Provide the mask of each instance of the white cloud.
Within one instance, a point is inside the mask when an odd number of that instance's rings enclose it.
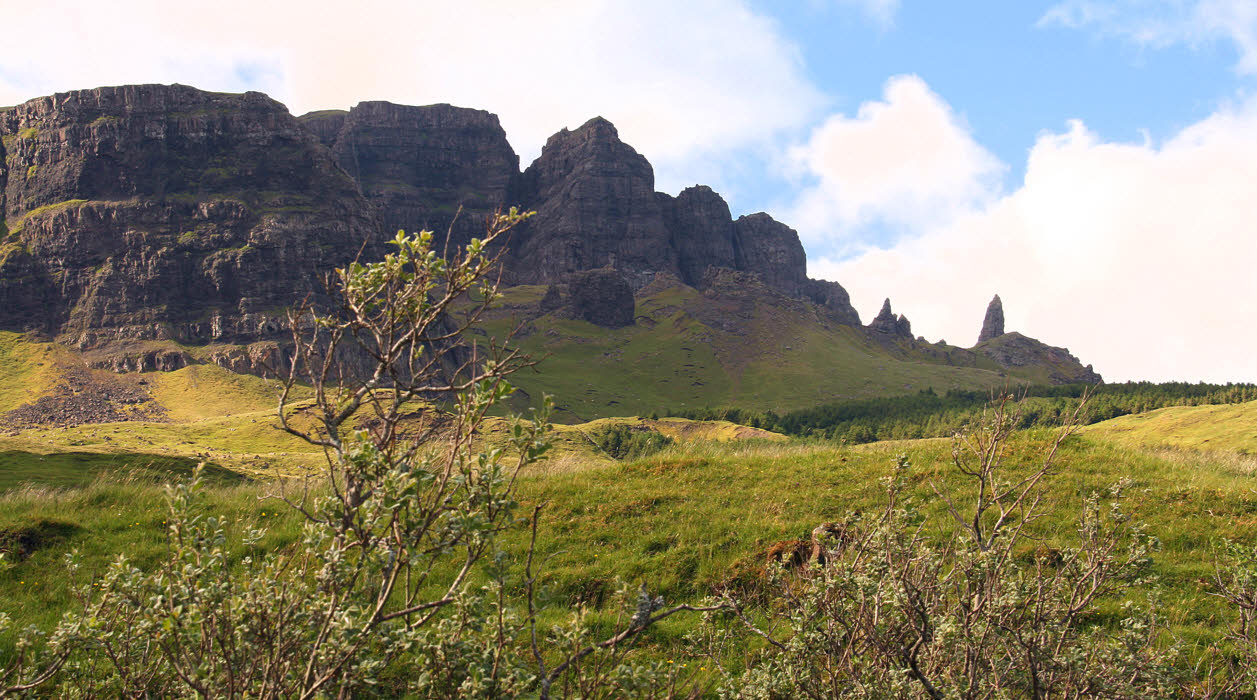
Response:
[[[1196,46],[1221,40],[1232,41],[1239,55],[1238,72],[1257,75],[1257,4],[1251,0],[1066,0],[1049,9],[1038,24],[1093,29],[1103,34],[1122,37],[1144,45],[1162,47],[1180,43]]]
[[[899,6],[899,0],[837,0],[841,4],[855,6],[884,28],[893,24],[894,18]]]
[[[1031,151],[1022,188],[949,224],[885,250],[872,250],[840,262],[825,259],[811,266],[813,273],[842,281],[866,316],[889,294],[896,310],[911,317],[916,332],[966,346],[974,343],[988,299],[997,291],[1004,301],[1008,327],[1054,344],[1065,344],[1109,379],[1257,381],[1257,273],[1257,234],[1257,100],[1226,108],[1159,145],[1106,143],[1076,121],[1063,133],[1042,135]]]
[[[682,3],[660,0],[625,3],[612,0],[466,0],[456,3],[383,0],[352,8],[331,0],[269,2],[223,0],[210,9],[200,5],[149,0],[85,3],[53,0],[6,7],[6,58],[0,70],[0,105],[58,91],[132,82],[181,82],[212,90],[239,90],[252,75],[256,86],[300,113],[313,109],[347,108],[362,100],[379,99],[412,104],[445,102],[497,112],[525,164],[539,152],[546,136],[600,114],[616,123],[623,138],[656,163],[664,188],[704,180],[693,163],[764,143],[782,131],[807,125],[824,99],[805,77],[800,54],[772,21],[752,12],[743,1],[701,0]]]
[[[897,76],[886,82],[882,101],[863,103],[855,116],[833,115],[813,132],[808,142],[793,153],[796,166],[816,183],[803,191],[788,219],[807,232],[843,230],[849,235],[864,226],[888,226],[912,230],[951,218],[990,198],[997,190],[1003,164],[973,139],[965,122],[917,76]]]

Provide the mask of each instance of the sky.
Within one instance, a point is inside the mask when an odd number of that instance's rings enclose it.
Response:
[[[496,112],[523,164],[535,159],[549,134],[603,115],[655,166],[657,189],[674,194],[691,184],[710,184],[738,215],[764,210],[798,230],[808,254],[809,275],[841,282],[866,322],[888,296],[919,335],[967,347],[975,342],[987,301],[1000,294],[1009,328],[1067,348],[1110,380],[1257,382],[1257,0],[686,0],[460,0],[366,0],[350,12],[342,2],[221,0],[212,7],[164,0],[116,0],[107,4],[46,0],[6,7],[6,46],[0,61],[0,105],[76,88],[143,82],[182,83],[213,91],[263,90],[298,114],[379,99],[408,104],[449,103]]]

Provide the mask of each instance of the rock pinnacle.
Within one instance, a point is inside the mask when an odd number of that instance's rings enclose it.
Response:
[[[1002,335],[1005,333],[1004,326],[1004,314],[1000,297],[996,294],[988,305],[983,325],[978,340],[978,344]]]

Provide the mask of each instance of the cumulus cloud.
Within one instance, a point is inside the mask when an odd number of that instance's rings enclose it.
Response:
[[[1180,43],[1196,46],[1221,40],[1232,41],[1239,55],[1238,72],[1257,75],[1257,3],[1246,0],[1066,0],[1050,8],[1038,23],[1042,26],[1060,26],[1092,29],[1102,34],[1122,37],[1143,45],[1162,47]]]
[[[223,0],[212,7],[152,0],[87,3],[51,0],[6,7],[6,58],[0,70],[0,105],[58,91],[132,82],[180,82],[214,90],[261,89],[289,106],[292,112],[349,107],[361,100],[378,99],[414,104],[445,102],[495,111],[525,163],[537,154],[548,135],[599,114],[614,121],[624,139],[656,163],[664,188],[703,180],[694,163],[744,148],[754,148],[783,131],[800,128],[814,119],[825,98],[805,77],[800,54],[774,22],[752,11],[744,2],[719,0],[618,2],[614,0],[468,0],[452,3],[382,0],[351,9],[329,0],[285,1]]]
[[[881,226],[912,230],[955,217],[994,196],[1004,168],[1001,162],[974,140],[962,118],[918,76],[896,76],[885,84],[882,101],[865,102],[854,116],[833,115],[813,131],[807,143],[793,151],[794,164],[812,184],[803,190],[789,218],[808,233],[842,231],[855,236],[862,227]]]
[[[917,332],[967,347],[976,339],[986,302],[997,291],[1004,301],[1008,327],[1054,344],[1064,344],[1112,380],[1257,381],[1257,323],[1257,234],[1257,104],[1257,100],[1225,108],[1158,145],[1105,142],[1076,121],[1065,132],[1042,134],[1030,153],[1024,183],[1018,190],[951,222],[885,250],[873,249],[843,261],[823,260],[812,266],[812,273],[842,281],[866,315],[889,294],[897,311],[908,314]]]

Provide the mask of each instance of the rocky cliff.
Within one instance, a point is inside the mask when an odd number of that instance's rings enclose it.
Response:
[[[886,351],[943,361],[912,339],[909,321],[885,308],[864,333],[846,292],[839,283],[809,279],[799,234],[762,212],[735,218],[719,194],[700,184],[673,196],[655,191],[653,168],[601,117],[551,136],[540,156],[523,173],[497,117],[486,112],[443,105],[416,107],[375,102],[293,118],[282,105],[259,93],[219,94],[183,86],[140,85],[59,93],[0,112],[0,330],[29,331],[87,352],[94,364],[122,371],[175,369],[189,362],[213,361],[238,371],[253,371],[283,355],[284,310],[308,294],[319,294],[323,274],[359,255],[373,257],[397,229],[452,231],[451,245],[460,245],[483,230],[485,217],[499,207],[515,205],[538,213],[514,234],[507,252],[508,282],[551,285],[539,313],[570,308],[572,315],[612,329],[634,324],[634,295],[661,279],[674,280],[705,300],[702,322],[737,337],[737,310],[748,306],[747,294],[770,294],[776,307],[788,300],[796,316],[867,339]],[[1068,376],[1071,356],[1017,343],[988,347],[975,349],[1010,367],[1041,357]]]
[[[573,131],[563,130],[549,139],[540,157],[522,174],[515,192],[521,205],[538,212],[518,237],[510,265],[519,283],[550,283],[565,279],[571,272],[606,267],[617,269],[638,290],[660,273],[668,273],[696,288],[701,287],[708,268],[724,268],[756,274],[769,287],[791,297],[809,300],[826,308],[841,323],[858,326],[859,320],[841,284],[807,279],[805,254],[797,233],[763,212],[733,219],[726,201],[708,187],[699,185],[685,189],[676,197],[654,191],[654,171],[646,159],[621,140],[613,124],[597,117]]]
[[[485,111],[455,107],[445,104],[417,107],[381,102],[362,102],[347,112],[317,112],[299,118],[332,152],[339,166],[356,181],[363,195],[372,203],[384,231],[428,229],[443,237],[453,224],[452,246],[463,246],[474,236],[484,234],[487,215],[508,203],[508,191],[519,170],[519,159],[510,146],[496,116]]]
[[[282,311],[303,295],[320,289],[320,277],[372,242],[378,230],[370,206],[328,150],[280,104],[260,93],[216,94],[181,86],[142,85],[68,92],[37,99],[0,113],[4,168],[0,178],[6,234],[0,256],[0,329],[33,331],[85,350],[130,341],[169,340],[187,344],[246,343],[282,334]]]
[[[522,205],[537,212],[517,237],[510,266],[520,282],[535,283],[558,281],[577,271],[609,267],[642,284],[657,271],[677,272],[678,260],[663,219],[663,210],[655,195],[653,170],[647,160],[619,139],[615,127],[605,119],[595,118],[574,131],[563,130],[548,139],[539,158],[522,174],[519,192]]]

